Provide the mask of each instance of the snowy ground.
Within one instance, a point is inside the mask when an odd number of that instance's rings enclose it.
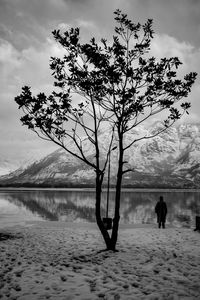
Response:
[[[115,300],[122,299],[152,299],[200,299],[200,233],[195,232],[191,229],[179,228],[173,228],[159,229],[155,226],[140,228],[121,228],[119,234],[118,252],[103,252],[104,244],[96,225],[92,224],[79,224],[51,222],[39,222],[30,226],[5,229],[0,230],[0,299],[17,299],[21,300],[44,299],[80,300],[111,299]],[[14,235],[10,239],[2,240],[1,233]]]

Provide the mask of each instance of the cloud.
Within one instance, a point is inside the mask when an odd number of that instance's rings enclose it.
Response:
[[[6,24],[0,23],[0,36],[6,39],[7,38],[11,37],[13,33],[12,32],[7,26],[4,25]]]
[[[160,34],[162,35],[156,35],[152,41],[150,54],[154,56],[158,59],[165,57],[169,58],[170,57],[178,57],[182,63],[183,64],[179,67],[180,71],[178,73],[178,74],[182,75],[189,72],[197,72],[197,74],[200,70],[200,48],[197,48],[193,45],[188,42],[179,40],[174,37],[164,34]],[[199,80],[198,79],[197,84],[199,84]]]
[[[180,71],[177,73],[182,74],[187,73],[192,71],[193,72],[197,72],[197,74],[200,70],[200,48],[197,48],[193,45],[188,42],[179,40],[174,37],[164,34],[160,34],[162,35],[155,35],[154,39],[152,41],[150,54],[154,56],[159,59],[163,57],[178,57],[182,63],[183,64],[179,67]]]
[[[180,60],[181,60],[185,61],[188,55],[194,50],[194,46],[193,46],[187,42],[183,41],[182,42],[178,40],[174,37],[164,34],[159,35],[157,34],[152,41],[151,48],[151,53],[155,53],[156,57],[171,57],[176,56],[180,58]]]
[[[27,149],[30,148],[31,143],[33,143],[35,148],[39,148],[43,153],[45,150],[46,144],[42,142],[32,133],[26,128],[22,126],[19,120],[21,115],[14,100],[15,96],[20,93],[21,87],[26,84],[33,87],[33,93],[39,93],[40,91],[51,92],[53,88],[53,80],[49,66],[49,60],[50,56],[62,56],[63,50],[56,42],[51,39],[47,38],[44,44],[38,49],[34,47],[30,47],[21,51],[17,50],[12,44],[7,41],[0,39],[0,76],[2,79],[0,82],[0,123],[1,153],[5,151],[11,143],[14,147],[7,150],[7,154],[10,155],[14,152],[18,157],[22,156],[21,152],[28,155]],[[23,150],[21,149],[23,143]]]
[[[18,51],[8,42],[6,40],[0,39],[0,61],[1,65],[5,66],[5,62],[6,64],[6,68],[4,68],[9,70],[10,67],[14,69],[15,68],[20,66],[20,56]]]
[[[12,44],[7,41],[0,39],[0,79],[1,77],[0,86],[0,104],[1,108],[0,113],[0,119],[5,121],[5,126],[8,126],[12,130],[12,125],[19,116],[17,109],[16,103],[14,103],[14,97],[19,94],[23,85],[33,86],[33,93],[38,93],[42,91],[47,93],[51,93],[53,89],[53,78],[51,75],[51,71],[49,67],[49,62],[50,56],[56,56],[58,57],[63,56],[63,49],[54,40],[47,38],[44,44],[38,49],[32,46],[21,51],[17,50]]]
[[[95,24],[93,24],[95,23],[90,21],[79,19],[78,18],[77,23],[78,27],[82,28],[86,28],[91,30],[92,29],[96,28]]]
[[[22,65],[22,60],[20,54],[13,46],[13,45],[6,41],[7,40],[0,39],[0,79],[1,77],[0,84],[0,103],[1,107],[0,114],[0,118],[5,120],[9,118],[9,113],[10,115],[11,113],[14,118],[13,108],[12,110],[13,105],[10,99],[12,99],[13,95],[13,92],[17,91],[16,90],[16,86],[19,81],[18,73],[20,72],[20,69]]]
[[[148,19],[146,18],[152,18],[154,21],[154,28],[156,33],[160,34],[164,33],[171,36],[175,36],[177,38],[181,41],[187,40],[191,43],[196,45],[200,45],[200,21],[199,17],[200,5],[200,1],[196,0],[192,1],[186,0],[135,0],[129,0],[129,9],[128,13],[131,18],[136,20],[140,22]]]
[[[166,34],[162,34],[160,35],[156,35],[152,42],[151,49],[151,55],[152,55],[159,59],[163,57],[168,57],[166,58],[177,56],[183,64],[179,68],[177,75],[178,77],[183,78],[187,73],[191,72],[195,72],[199,73],[197,79],[195,83],[192,87],[192,91],[191,92],[186,100],[187,101],[191,102],[192,105],[189,116],[186,115],[183,120],[188,122],[191,121],[199,121],[200,111],[199,101],[200,89],[200,83],[199,79],[200,73],[200,48],[197,48],[193,45],[188,42],[179,40],[174,37],[170,36]]]
[[[63,2],[65,2],[66,4],[81,5],[85,5],[93,3],[92,2],[92,0],[63,0]]]

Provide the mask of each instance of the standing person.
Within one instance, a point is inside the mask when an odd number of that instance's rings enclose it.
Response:
[[[163,196],[160,196],[160,200],[157,203],[155,207],[155,212],[157,215],[157,220],[158,226],[160,229],[162,224],[162,228],[165,228],[165,224],[167,212],[167,206],[164,200],[163,201]]]

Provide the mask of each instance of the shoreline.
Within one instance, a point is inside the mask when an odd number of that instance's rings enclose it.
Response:
[[[2,228],[3,229],[13,230],[16,226],[24,228],[29,227],[36,226],[36,227],[45,225],[43,226],[47,227],[49,226],[52,227],[53,226],[57,227],[66,228],[70,227],[77,228],[81,227],[82,228],[95,229],[99,230],[96,222],[92,222],[84,221],[86,222],[80,221],[76,222],[70,221],[58,221],[38,220],[32,220],[30,221],[24,221],[20,224],[8,225],[4,227],[0,227],[0,232]],[[157,223],[129,223],[125,224],[120,222],[119,226],[119,230],[132,229],[143,229],[141,228],[157,229],[158,227]],[[188,227],[181,227],[175,226],[169,223],[166,223],[166,228],[164,229],[187,229],[192,231],[196,228],[194,226]],[[107,231],[110,233],[111,231],[112,230]]]
[[[0,187],[0,192],[9,191],[35,191],[39,190],[50,191],[74,191],[91,192],[95,192],[95,188],[85,188],[87,187],[79,188],[62,188],[56,187],[58,188],[42,187]],[[200,190],[198,187],[197,189],[193,188],[189,189],[183,188],[122,188],[121,192],[200,192]],[[102,192],[106,192],[108,188],[104,188],[103,187]],[[110,192],[114,192],[115,190],[114,188],[110,188]]]
[[[10,223],[5,223],[5,225],[0,224],[0,233],[2,229],[3,230],[8,230],[8,231],[13,229],[17,226],[23,228],[36,226],[55,227],[67,228],[70,227],[75,228],[79,228],[94,229],[99,230],[96,222],[82,221],[66,221],[34,220],[29,220],[31,221],[23,220],[25,221],[17,222]],[[133,229],[158,229],[158,225],[159,224],[151,222],[153,223],[119,223],[119,230]],[[189,230],[194,231],[195,227],[195,222],[189,226],[179,226],[166,222],[165,226],[167,227],[163,230],[168,229],[185,229]],[[107,232],[111,233],[111,229]]]

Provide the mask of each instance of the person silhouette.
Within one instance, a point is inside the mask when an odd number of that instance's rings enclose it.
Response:
[[[162,224],[162,228],[165,228],[166,217],[167,213],[167,206],[163,198],[163,196],[160,196],[160,198],[155,207],[155,212],[157,215],[157,220],[158,226],[160,229]]]

